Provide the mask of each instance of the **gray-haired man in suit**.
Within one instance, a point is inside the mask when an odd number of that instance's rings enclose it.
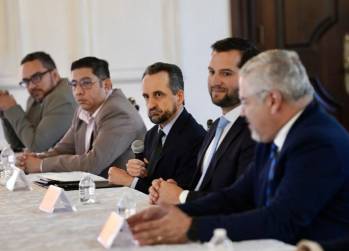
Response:
[[[18,158],[18,163],[26,172],[51,172],[74,171],[84,171],[107,177],[107,170],[110,165],[124,166],[127,160],[133,156],[130,146],[135,139],[143,138],[146,130],[143,122],[140,116],[136,110],[119,89],[112,90],[112,84],[108,67],[108,63],[104,60],[93,57],[85,57],[72,63],[72,80],[69,84],[72,86],[74,97],[80,106],[75,114],[71,127],[59,143],[47,152],[33,156],[32,154],[24,154]]]
[[[6,139],[13,149],[20,151],[24,147],[31,151],[38,152],[47,150],[59,141],[69,128],[73,117],[76,106],[76,102],[68,85],[68,80],[60,77],[55,64],[50,55],[44,52],[34,52],[25,56],[22,60],[20,69],[22,80],[19,84],[27,89],[29,96],[27,103],[27,108],[25,112],[21,106],[17,104],[15,98],[6,91],[0,91],[0,106],[3,130]]]

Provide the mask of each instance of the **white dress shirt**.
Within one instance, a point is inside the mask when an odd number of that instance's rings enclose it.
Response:
[[[305,110],[303,109],[297,113],[281,128],[278,132],[274,140],[274,144],[278,147],[278,152],[280,152],[283,146],[287,136],[291,128],[296,121],[302,113]]]
[[[98,108],[91,116],[90,113],[82,109],[80,111],[78,115],[79,119],[80,119],[86,123],[87,125],[85,137],[85,152],[88,152],[90,147],[91,142],[91,138],[95,125],[95,119],[102,107],[104,103],[104,101]],[[106,96],[105,100],[109,97],[112,91],[109,91]]]

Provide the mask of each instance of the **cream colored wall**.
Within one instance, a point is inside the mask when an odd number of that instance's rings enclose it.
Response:
[[[24,105],[27,95],[26,91],[18,88],[19,77],[17,73],[20,60],[27,53],[38,50],[43,50],[51,54],[55,61],[62,76],[69,76],[69,68],[72,61],[83,56],[92,55],[103,58],[109,61],[111,73],[115,87],[121,88],[127,96],[135,97],[141,108],[141,114],[148,127],[152,126],[146,115],[146,110],[141,94],[140,78],[146,66],[156,61],[163,61],[177,64],[182,68],[185,80],[186,106],[199,122],[205,125],[208,118],[216,118],[219,114],[219,110],[211,104],[207,89],[207,65],[210,51],[209,46],[216,40],[230,35],[229,0],[76,0],[0,0],[0,88],[9,89],[15,96],[20,104]],[[0,136],[0,146],[4,140],[1,129]]]

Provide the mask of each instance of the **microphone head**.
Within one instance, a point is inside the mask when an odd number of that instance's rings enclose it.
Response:
[[[136,154],[143,153],[144,149],[144,141],[142,140],[136,140],[131,144],[131,148],[133,152],[134,153]]]

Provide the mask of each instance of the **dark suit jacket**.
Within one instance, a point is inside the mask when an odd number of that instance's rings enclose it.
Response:
[[[195,119],[184,109],[172,127],[164,143],[160,158],[149,177],[144,178],[140,178],[137,183],[135,188],[140,191],[147,193],[153,179],[161,178],[165,179],[174,178],[180,187],[188,188],[191,182],[195,170],[196,158],[198,152],[206,133],[205,129],[195,121]],[[144,153],[145,158],[150,159],[151,154],[155,147],[155,140],[158,129],[158,126],[155,126],[146,133],[144,145],[145,146]]]
[[[246,170],[248,165],[252,160],[255,150],[255,143],[251,138],[249,130],[245,118],[239,117],[232,126],[225,137],[212,158],[204,179],[200,187],[199,191],[190,191],[187,198],[187,202],[203,196],[212,191],[217,191],[234,183],[241,174]],[[218,120],[217,119],[206,136],[198,155],[197,167],[191,189],[194,190],[201,176],[202,163],[207,149],[215,135],[216,128],[218,124]]]
[[[344,251],[349,250],[349,237],[347,236],[348,237],[343,238],[328,242],[320,242],[321,246],[324,251]]]
[[[339,124],[316,104],[311,102],[306,108],[290,130],[279,155],[275,171],[274,188],[275,192],[268,208],[262,204],[264,200],[268,167],[266,165],[269,154],[270,144],[261,144],[257,145],[256,158],[253,164],[233,186],[219,192],[213,193],[203,198],[178,206],[185,212],[193,216],[205,216],[203,217],[194,217],[192,225],[188,233],[189,238],[207,241],[212,235],[213,228],[226,228],[230,239],[237,240],[268,238],[273,238],[294,244],[302,238],[325,241],[349,235],[349,135]]]

